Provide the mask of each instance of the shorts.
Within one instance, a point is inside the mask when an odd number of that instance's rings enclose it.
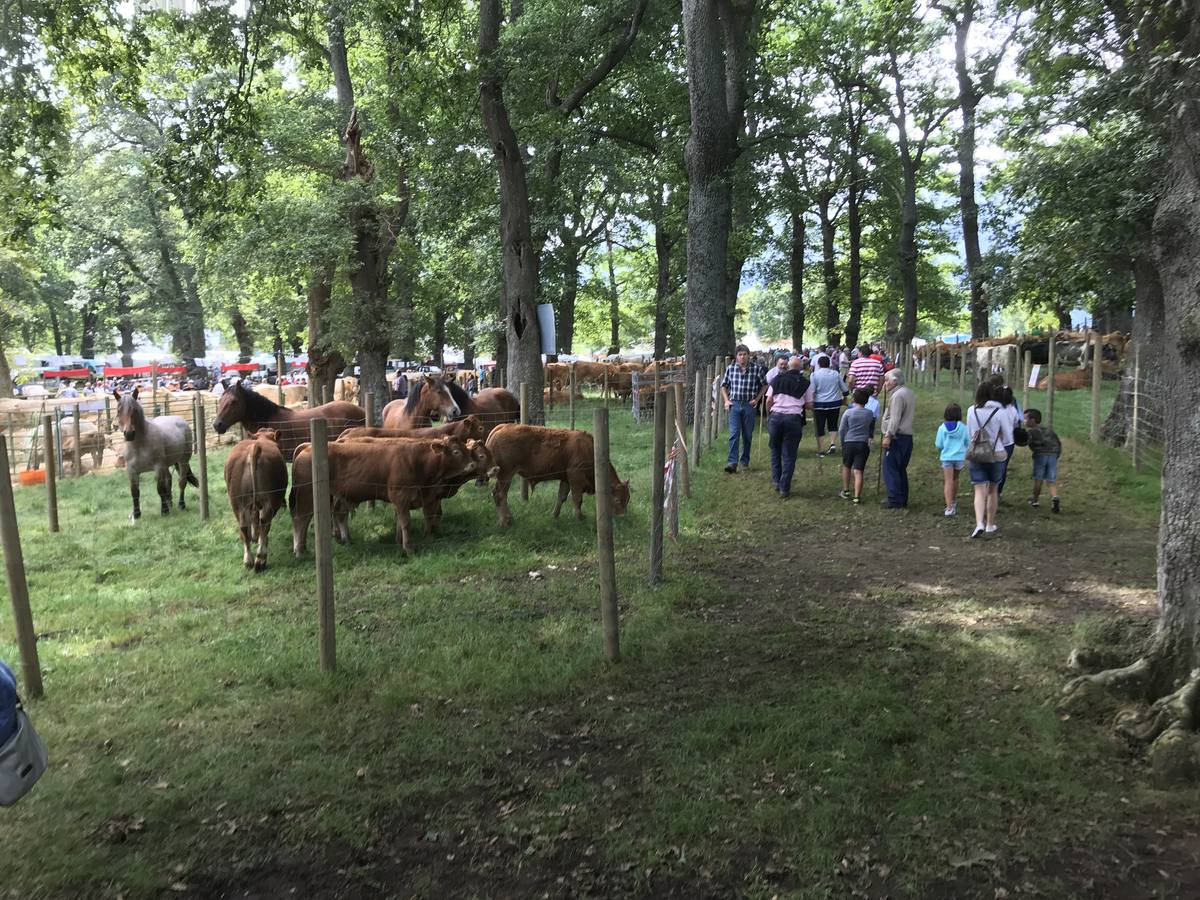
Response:
[[[840,403],[837,407],[825,408],[818,407],[814,410],[817,433],[817,437],[822,437],[828,434],[837,434],[839,416],[841,409]]]
[[[1051,454],[1034,454],[1033,459],[1033,480],[1050,483],[1057,483],[1057,470],[1058,456]]]
[[[941,465],[943,469],[951,469],[956,471],[960,471],[964,468],[965,460],[949,460],[947,461],[942,461]]]
[[[864,472],[871,448],[867,442],[857,442],[847,442],[842,445],[842,466]]]
[[[1004,461],[986,463],[970,462],[970,476],[973,484],[986,484],[991,483],[998,484],[1003,480],[1006,466]]]

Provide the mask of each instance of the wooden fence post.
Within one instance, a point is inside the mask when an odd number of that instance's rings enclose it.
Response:
[[[604,403],[606,410],[609,405],[610,388],[609,381],[609,367],[606,362],[603,375],[603,395]]]
[[[52,416],[44,415],[42,421],[44,435],[46,470],[47,504],[49,530],[54,533],[59,532],[59,521],[57,503],[57,466],[55,460],[57,451]]]
[[[654,439],[652,463],[652,507],[650,539],[650,559],[649,582],[653,584],[658,583],[662,576],[664,479],[664,470],[666,458],[667,405],[664,397],[659,396],[655,398],[654,414]]]
[[[1025,350],[1022,375],[1022,410],[1028,409],[1029,405],[1029,383],[1032,373],[1032,350]]]
[[[522,380],[519,385],[519,390],[520,416],[519,420],[520,424],[528,424],[528,405],[529,407],[528,384]],[[527,502],[529,498],[529,483],[527,479],[522,478],[522,485],[521,496],[523,501]]]
[[[152,363],[152,404],[153,416],[157,417],[160,413],[158,405],[158,370],[157,363]]]
[[[691,498],[690,481],[690,467],[687,449],[683,444],[683,439],[687,434],[685,418],[686,408],[686,399],[685,387],[682,382],[677,382],[673,384],[674,404],[674,421],[675,433],[680,443],[680,453],[676,463],[679,468],[679,480],[683,496],[687,498]]]
[[[720,416],[720,405],[718,401],[714,406],[714,412],[712,424],[712,441],[715,441],[720,432],[721,425]],[[710,389],[714,382],[721,379],[724,371],[722,364],[723,357],[719,355],[714,358],[713,373],[713,377],[710,381]],[[719,400],[720,393],[718,389],[715,393]]]
[[[1139,471],[1141,466],[1140,416],[1141,418],[1140,401],[1140,346],[1135,343],[1134,348],[1132,408],[1131,434],[1130,438],[1132,461],[1135,471]]]
[[[960,343],[959,364],[959,386],[960,390],[967,394],[967,403],[964,408],[970,403],[970,393],[967,387],[966,378],[966,374],[967,368],[966,364],[967,348],[965,344]]]
[[[569,402],[570,430],[576,430],[576,415],[575,398],[577,381],[576,376],[576,365],[573,361],[570,365],[569,390]]]
[[[112,428],[110,398],[109,396],[105,396],[104,400],[105,420],[105,434],[111,434]]]
[[[0,478],[0,544],[3,548],[9,593],[21,662],[24,690],[27,696],[37,698],[43,695],[42,675],[38,658],[36,633],[33,623],[11,481],[7,476],[9,465],[9,450],[6,437],[0,433],[0,454],[4,461],[5,477]]]
[[[600,594],[604,655],[609,662],[619,661],[619,621],[614,546],[612,503],[610,490],[597,490],[595,497],[597,530],[597,551],[600,581]],[[609,410],[605,407],[597,407],[593,412],[594,462],[597,485],[608,483],[608,472],[610,468],[609,435]]]
[[[209,519],[209,513],[208,479],[206,453],[206,433],[205,410],[202,396],[197,392],[194,401],[194,425],[198,462],[197,468],[200,517],[202,521]]]
[[[1095,443],[1099,442],[1101,429],[1100,416],[1100,395],[1102,376],[1102,335],[1095,331],[1092,335],[1092,352],[1091,356],[1092,372],[1091,411],[1091,441]]]
[[[74,471],[74,477],[81,477],[82,473],[81,442],[81,424],[80,419],[81,413],[80,406],[77,402],[74,406],[73,427],[73,439],[74,443],[72,455],[72,463]]]
[[[278,402],[281,407],[286,406],[285,399],[285,394],[283,384],[283,380],[285,372],[285,361],[283,353],[281,352],[277,354],[276,362],[277,364],[277,376]]]
[[[1046,402],[1045,419],[1047,426],[1052,428],[1053,422],[1055,386],[1056,352],[1056,337],[1050,337],[1048,344],[1048,382]]]
[[[328,422],[322,418],[313,418],[310,427],[311,444],[312,486],[314,505],[315,552],[319,641],[319,664],[321,671],[330,672],[336,668],[336,628],[332,552],[332,523],[328,453]]]
[[[703,373],[697,369],[695,380],[695,390],[693,402],[693,415],[691,461],[693,469],[699,466],[701,450],[701,437],[703,428],[704,406]]]

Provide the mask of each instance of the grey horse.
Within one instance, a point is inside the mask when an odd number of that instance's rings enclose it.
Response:
[[[137,521],[141,517],[139,480],[141,473],[154,470],[162,515],[169,515],[171,503],[171,466],[175,466],[179,477],[179,509],[185,509],[184,491],[188,483],[198,487],[198,481],[190,466],[193,440],[191,428],[185,419],[177,416],[164,416],[148,418],[137,399],[137,388],[123,396],[115,389],[113,393],[118,402],[117,413],[117,427],[123,432],[125,440],[124,453],[132,500],[132,519]]]

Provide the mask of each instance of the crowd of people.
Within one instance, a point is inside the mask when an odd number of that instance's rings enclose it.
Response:
[[[864,345],[850,353],[831,346],[765,360],[755,357],[741,344],[719,381],[719,395],[728,417],[729,437],[726,473],[732,474],[749,469],[754,430],[759,413],[766,415],[773,487],[783,500],[790,498],[800,442],[810,417],[815,424],[818,457],[841,451],[841,498],[861,505],[865,472],[878,435],[881,475],[887,489],[883,507],[896,510],[909,507],[908,469],[913,455],[916,396],[898,370],[878,346]],[[1017,446],[1028,447],[1032,454],[1034,487],[1028,504],[1039,507],[1043,486],[1049,491],[1053,513],[1061,512],[1056,470],[1063,444],[1036,408],[1022,411],[1003,375],[997,374],[979,385],[965,416],[959,403],[949,403],[933,441],[943,474],[944,517],[957,516],[960,475],[965,468],[973,485],[975,524],[970,536],[975,539],[998,532],[997,510]]]

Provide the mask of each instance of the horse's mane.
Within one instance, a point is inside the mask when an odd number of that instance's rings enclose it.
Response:
[[[411,385],[404,409],[407,414],[411,415],[415,413],[425,383],[423,379]],[[402,372],[398,377],[405,377]]]
[[[465,414],[472,402],[470,397],[464,389],[454,380],[450,380],[445,382],[453,399],[461,411]]]
[[[247,418],[252,420],[261,422],[268,421],[278,416],[283,408],[265,396],[243,386],[242,391],[242,397],[246,407]]]

